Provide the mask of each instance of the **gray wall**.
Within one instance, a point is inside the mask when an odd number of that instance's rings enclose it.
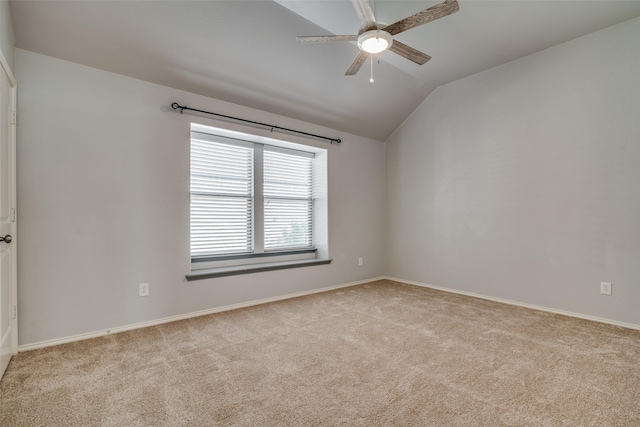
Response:
[[[622,322],[640,326],[640,17],[438,88],[387,142],[387,275],[405,280]],[[599,295],[600,281],[613,281],[613,295],[609,297]]]
[[[113,74],[18,49],[17,54],[17,76],[19,83],[18,188],[20,346],[118,327],[212,308],[375,278],[384,274],[384,144],[255,110]],[[198,108],[342,138],[340,147],[311,139],[288,138],[293,141],[329,149],[329,248],[333,263],[328,265],[188,282],[183,278],[189,271],[189,121],[240,130],[242,126],[165,111],[172,101]],[[138,298],[138,283],[150,282],[150,297]],[[357,257],[364,257],[364,266],[357,267]]]

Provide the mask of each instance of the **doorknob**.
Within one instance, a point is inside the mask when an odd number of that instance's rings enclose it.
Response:
[[[7,243],[7,244],[11,243],[12,239],[12,237],[11,235],[7,235],[3,237],[0,237],[0,241],[3,241]]]

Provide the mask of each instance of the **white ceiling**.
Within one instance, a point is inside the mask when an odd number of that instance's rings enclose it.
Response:
[[[343,76],[359,50],[351,43],[298,44],[294,38],[299,35],[356,34],[361,24],[350,0],[279,1],[52,1],[10,1],[17,47],[93,67],[255,108],[351,133],[384,141],[436,87],[640,15],[640,0],[520,1],[459,0],[460,12],[399,34],[398,40],[432,56],[432,60],[420,67],[390,52],[385,52],[374,67],[375,83],[369,83],[370,66],[368,61],[356,76]],[[430,0],[376,1],[374,5],[377,21],[389,24],[438,3]]]

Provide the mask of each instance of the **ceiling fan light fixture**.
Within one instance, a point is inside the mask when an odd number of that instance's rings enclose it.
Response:
[[[357,43],[359,48],[364,52],[371,54],[377,54],[383,52],[389,48],[393,42],[393,38],[389,33],[382,30],[370,30],[359,35]]]

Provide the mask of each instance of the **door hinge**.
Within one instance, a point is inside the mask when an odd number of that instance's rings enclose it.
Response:
[[[16,111],[11,111],[11,124],[16,124],[17,122],[17,115]]]
[[[16,209],[14,208],[11,209],[11,214],[10,221],[12,222],[16,222],[16,216],[17,218]]]
[[[17,317],[17,306],[15,305],[13,305],[13,308],[12,319],[16,319]]]

